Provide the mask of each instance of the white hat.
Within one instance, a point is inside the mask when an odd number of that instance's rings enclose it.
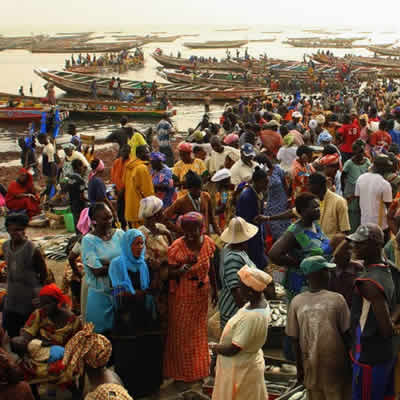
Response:
[[[228,226],[224,231],[220,237],[222,241],[229,244],[233,244],[242,243],[247,241],[256,235],[259,229],[258,227],[245,221],[242,217],[235,217],[231,219],[231,220]]]
[[[300,112],[296,111],[294,113],[293,111],[292,118],[302,118],[302,114]]]
[[[225,179],[227,179],[231,177],[231,173],[229,169],[225,168],[223,168],[215,173],[211,179],[212,182],[219,182]]]
[[[310,120],[309,125],[310,128],[312,129],[316,129],[318,125],[318,122],[317,121],[313,119],[314,120]]]

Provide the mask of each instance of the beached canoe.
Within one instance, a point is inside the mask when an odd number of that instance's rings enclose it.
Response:
[[[246,71],[247,67],[246,66],[234,61],[230,61],[226,60],[217,62],[198,62],[200,61],[193,62],[189,59],[173,57],[159,54],[153,52],[152,57],[162,65],[168,68],[179,68],[184,67],[191,70],[195,69],[216,70],[239,71]]]
[[[374,46],[370,46],[366,49],[374,53],[389,56],[400,57],[400,48],[385,48]]]
[[[160,76],[169,81],[175,83],[180,83],[199,84],[204,86],[211,85],[224,88],[233,86],[244,87],[260,87],[265,86],[265,80],[263,83],[256,79],[251,78],[246,80],[242,73],[234,74],[236,73],[212,72],[204,72],[196,74],[174,70],[163,69],[163,70],[159,72]]]
[[[223,48],[237,48],[242,46],[248,44],[248,40],[233,40],[229,41],[217,41],[195,42],[187,42],[183,43],[184,46],[189,48],[196,49],[202,49]]]
[[[149,117],[161,118],[167,111],[171,116],[176,115],[176,110],[172,109],[166,110],[161,110],[157,104],[134,103],[114,101],[87,99],[89,98],[77,98],[61,97],[57,99],[57,106],[61,111],[66,112],[70,115],[79,115],[80,117],[97,116],[126,116],[131,118],[140,117]],[[0,118],[1,119],[1,113],[8,113],[12,112],[11,117],[18,119],[40,119],[42,112],[49,107],[46,98],[27,96],[22,97],[18,95],[0,92]],[[11,103],[17,105],[10,109],[2,109],[1,105],[8,105]],[[21,118],[17,118],[20,114]]]
[[[333,57],[322,54],[316,54],[312,55],[313,60],[318,62],[332,65],[343,64],[350,64],[354,65],[367,66],[379,68],[400,68],[400,60],[388,59],[389,58],[371,57],[354,56],[344,57]]]
[[[241,97],[255,97],[265,95],[265,89],[261,88],[246,88],[238,87],[220,88],[210,85],[205,87],[200,85],[190,84],[173,84],[157,83],[156,97],[159,98],[166,94],[170,100],[177,100],[204,101],[204,98],[209,97],[213,100],[220,101],[225,101],[237,99]],[[34,72],[42,78],[68,93],[83,95],[91,95],[92,92],[91,87],[93,80],[96,80],[98,96],[111,97],[113,90],[109,89],[111,78],[99,76],[94,76],[72,73],[65,71],[50,71],[42,69],[35,69]],[[140,98],[143,86],[150,88],[152,83],[121,79],[121,90],[123,94],[129,93],[133,93],[136,98]]]
[[[117,52],[131,49],[137,47],[139,47],[143,44],[136,41],[129,41],[131,42],[107,43],[86,43],[67,45],[64,46],[60,45],[56,45],[44,46],[40,44],[38,45],[33,45],[29,50],[33,53],[86,53]]]

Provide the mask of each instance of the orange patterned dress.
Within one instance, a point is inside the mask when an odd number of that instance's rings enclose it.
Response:
[[[191,382],[199,380],[208,376],[210,363],[208,345],[207,326],[208,301],[210,290],[209,272],[210,266],[210,258],[214,255],[215,245],[211,238],[204,235],[203,245],[197,257],[199,261],[193,267],[180,278],[179,283],[175,280],[170,281],[168,329],[164,361],[164,376],[180,381]],[[168,251],[168,259],[169,265],[182,265],[189,255],[193,254],[186,245],[183,237],[173,242]]]

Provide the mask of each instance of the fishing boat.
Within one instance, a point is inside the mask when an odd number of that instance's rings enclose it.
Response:
[[[198,62],[200,61],[193,62],[189,59],[173,57],[159,54],[153,52],[152,57],[162,65],[169,68],[179,68],[184,67],[191,70],[194,69],[218,70],[239,71],[246,71],[247,67],[242,65],[238,62],[225,60],[217,62]]]
[[[400,48],[385,48],[374,46],[370,46],[366,49],[376,54],[379,54],[389,56],[400,57]]]
[[[209,97],[214,100],[219,101],[225,101],[237,99],[241,97],[255,97],[265,95],[265,89],[261,88],[243,88],[239,87],[219,88],[213,85],[205,86],[190,84],[173,84],[157,83],[156,97],[159,98],[166,94],[170,100],[178,100],[203,101],[205,97]],[[62,71],[52,71],[41,69],[35,69],[34,72],[45,80],[68,93],[83,95],[91,95],[92,92],[91,87],[93,80],[96,80],[98,96],[111,97],[113,92],[110,88],[111,78],[100,76],[92,76]],[[121,90],[123,94],[132,93],[135,98],[140,98],[144,86],[151,89],[151,83],[121,79]]]
[[[400,60],[396,60],[392,59],[376,57],[368,57],[356,56],[340,57],[328,56],[324,54],[317,54],[312,55],[313,60],[318,62],[332,65],[339,64],[350,64],[354,65],[367,66],[379,68],[400,68]]]
[[[184,46],[189,48],[196,49],[202,49],[223,48],[237,48],[242,46],[248,44],[248,40],[233,40],[229,41],[217,41],[195,42],[187,42],[183,43]]]
[[[252,39],[248,41],[250,42],[272,42],[276,41],[276,38],[265,38],[263,39]]]
[[[205,71],[197,74],[173,70],[164,69],[159,72],[160,76],[169,81],[175,83],[186,83],[199,84],[204,86],[211,85],[218,87],[223,87],[223,88],[235,86],[248,87],[258,87],[265,86],[265,81],[257,79],[257,77],[252,76],[246,79],[244,75],[248,73],[240,73],[236,74],[231,72],[227,73],[211,71],[211,72]]]
[[[49,46],[37,45],[33,45],[30,50],[33,53],[84,53],[88,52],[92,53],[113,52],[119,52],[124,50],[128,50],[132,48],[139,47],[143,44],[136,41],[129,41],[131,42],[117,43],[86,43],[69,45],[63,46],[55,45]]]
[[[216,29],[217,32],[234,32],[247,31],[250,29],[246,28],[233,28],[231,29]]]
[[[284,32],[282,31],[264,31],[260,33],[267,34],[280,34]]]
[[[77,115],[81,117],[104,116],[120,116],[124,115],[133,118],[137,117],[160,118],[167,112],[171,116],[176,115],[176,110],[172,109],[166,110],[161,110],[158,105],[154,104],[139,103],[99,100],[83,98],[77,98],[61,97],[57,99],[57,109],[72,116]],[[22,110],[26,116],[25,120],[40,119],[43,111],[47,110],[49,106],[46,98],[26,96],[22,97],[18,95],[4,93],[0,93],[0,107],[3,104],[22,104],[24,108],[21,110],[17,110],[22,116]],[[34,117],[29,114],[28,110],[32,108]],[[0,108],[0,120],[3,110],[4,109]],[[10,109],[3,112],[9,113]],[[17,114],[15,112],[12,116]]]

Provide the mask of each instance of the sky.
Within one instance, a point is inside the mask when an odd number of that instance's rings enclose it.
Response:
[[[241,0],[65,0],[16,0],[12,1],[0,0],[0,25],[14,26],[29,25],[36,27],[53,24],[64,25],[83,24],[107,26],[145,24],[209,24],[228,25],[237,24],[250,25],[254,24],[271,25],[334,26],[347,26],[384,27],[388,29],[394,29],[397,25],[398,17],[400,10],[400,2],[393,0],[368,1],[354,0],[335,0],[331,1],[311,0],[255,0],[251,1]]]

